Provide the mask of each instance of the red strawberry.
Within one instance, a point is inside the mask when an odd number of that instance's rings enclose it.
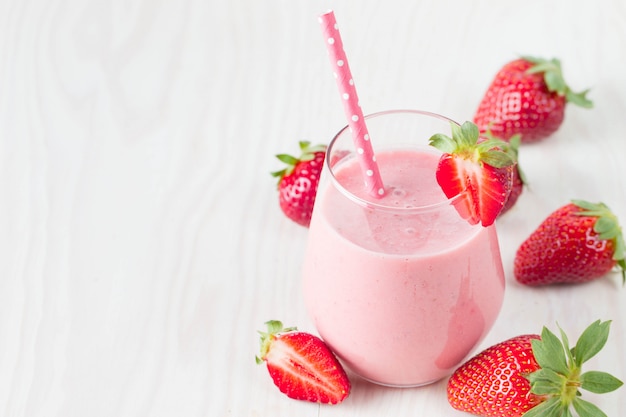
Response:
[[[287,168],[272,173],[273,176],[278,178],[279,203],[282,210],[288,218],[303,226],[308,227],[309,225],[325,156],[326,145],[311,146],[306,140],[299,143],[302,155],[298,158],[285,154],[275,155],[279,160],[287,164]]]
[[[436,173],[436,179],[447,197],[451,198],[464,193],[454,204],[459,213],[472,224],[482,223],[485,227],[491,225],[502,210],[511,192],[513,169],[513,161],[510,155],[499,148],[501,141],[487,138],[479,143],[479,132],[477,126],[470,122],[466,122],[461,126],[451,123],[452,137],[441,134],[436,134],[429,139],[431,145],[444,152],[439,161]]]
[[[560,61],[556,59],[547,60],[533,57],[522,57],[503,66],[495,76],[483,97],[474,116],[473,120],[482,132],[489,129],[498,137],[507,140],[515,134],[521,134],[523,144],[538,141],[552,135],[563,122],[566,103],[570,102],[585,108],[592,108],[592,102],[586,98],[587,90],[580,93],[573,92],[566,84],[563,78]]]
[[[459,367],[448,380],[447,393],[449,404],[455,409],[486,417],[544,417],[571,416],[571,405],[581,417],[607,416],[594,405],[580,398],[580,388],[595,393],[606,393],[619,388],[623,382],[608,374],[596,371],[582,373],[582,365],[602,349],[608,338],[610,321],[601,322],[597,320],[585,330],[574,348],[570,350],[568,340],[561,329],[562,342],[551,331],[544,327],[541,335],[526,335],[515,337],[495,345],[481,352]]]
[[[293,328],[283,328],[281,321],[270,321],[266,323],[268,332],[259,332],[261,336],[261,353],[256,359],[259,364],[265,361],[269,372],[276,386],[290,398],[328,404],[337,404],[343,401],[349,394],[351,385],[346,373],[332,352],[320,338],[304,332],[300,332]]]
[[[529,285],[541,285],[557,283],[577,283],[589,281],[604,276],[616,266],[621,270],[624,282],[626,282],[626,263],[625,259],[626,247],[618,219],[604,203],[591,203],[579,200],[575,200],[550,214],[517,250],[514,261],[514,275],[519,282]]]

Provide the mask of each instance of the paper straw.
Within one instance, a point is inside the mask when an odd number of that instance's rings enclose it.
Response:
[[[385,192],[365,121],[359,102],[355,85],[348,63],[341,38],[333,11],[331,10],[319,16],[319,20],[327,47],[330,61],[343,104],[344,110],[356,149],[361,169],[364,177],[366,190],[371,195],[377,197],[383,196]]]

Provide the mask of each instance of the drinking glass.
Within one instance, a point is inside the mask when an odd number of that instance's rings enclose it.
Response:
[[[359,165],[360,155],[354,151],[351,134],[347,126],[340,130],[329,144],[310,226],[303,270],[303,290],[306,309],[320,336],[352,372],[367,380],[384,385],[403,387],[426,385],[449,375],[473,350],[491,328],[500,310],[505,290],[503,269],[495,226],[471,225],[459,215],[454,205],[462,195],[448,200],[436,181],[435,174],[440,152],[427,144],[434,133],[451,134],[451,120],[437,114],[414,110],[392,110],[366,116],[366,122],[385,189],[383,198],[367,195]]]

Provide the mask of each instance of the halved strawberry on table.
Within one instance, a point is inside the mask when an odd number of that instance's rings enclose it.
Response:
[[[514,277],[521,283],[533,286],[562,283],[580,283],[590,281],[604,276],[614,269],[620,270],[623,282],[626,283],[626,247],[622,230],[617,217],[604,203],[593,203],[583,200],[573,200],[551,213],[530,235],[519,247],[514,258]]]
[[[494,345],[477,354],[459,367],[448,380],[447,387],[448,402],[454,409],[485,417],[555,417],[572,416],[572,407],[580,417],[607,417],[594,403],[582,399],[581,389],[597,394],[614,391],[623,385],[622,381],[607,373],[598,371],[583,372],[582,365],[597,354],[605,345],[608,339],[610,322],[597,320],[584,330],[574,347],[570,348],[568,338],[560,328],[561,340],[545,326],[540,334],[530,334],[517,336]]]
[[[594,104],[586,97],[587,91],[573,92],[564,80],[561,63],[557,58],[547,59],[528,56],[524,56],[507,63],[498,71],[485,92],[472,119],[483,133],[489,129],[495,135],[505,140],[516,134],[520,134],[522,143],[530,143],[544,139],[556,132],[563,123],[567,102],[586,108],[591,108]]]
[[[448,198],[452,198],[462,194],[453,204],[461,216],[471,224],[481,224],[486,227],[492,224],[502,211],[511,193],[514,161],[509,153],[505,152],[501,147],[502,141],[495,139],[488,139],[479,141],[479,130],[473,122],[466,122],[460,126],[451,122],[452,137],[439,133],[432,136],[429,141],[430,145],[435,147],[443,152],[438,163],[436,178],[438,183]]]
[[[279,203],[281,209],[288,218],[305,227],[309,226],[320,177],[325,157],[326,145],[312,145],[307,141],[299,141],[301,154],[298,158],[288,154],[281,154],[275,155],[281,162],[285,163],[286,167],[270,174],[278,179]]]
[[[276,386],[289,397],[294,399],[327,404],[339,404],[350,394],[351,384],[345,371],[333,353],[323,341],[318,337],[309,333],[299,331],[295,328],[284,328],[280,321],[272,320],[266,323],[268,331],[259,331],[261,338],[261,348],[260,355],[255,358],[258,364],[265,362],[268,370]]]

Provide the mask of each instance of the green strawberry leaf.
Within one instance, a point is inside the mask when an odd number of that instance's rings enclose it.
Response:
[[[287,171],[286,167],[285,169],[280,170],[278,171],[274,171],[270,173],[273,177],[278,177],[279,179],[286,175]]]
[[[467,121],[461,125],[459,132],[461,134],[460,138],[466,146],[471,146],[476,144],[480,134],[477,125],[471,122]],[[454,133],[455,133],[453,128],[453,137],[455,136]]]
[[[610,325],[611,321],[602,322],[597,320],[584,330],[579,338],[575,347],[574,348],[574,356],[576,365],[580,368],[580,366],[598,353],[604,346],[608,338]]]
[[[593,404],[580,398],[576,398],[573,402],[574,408],[580,417],[607,417],[607,415],[596,406]]]
[[[563,345],[559,339],[548,329],[544,326],[542,331],[540,340],[532,340],[532,345],[533,353],[537,362],[541,368],[552,370],[563,375],[568,375],[570,370],[567,361]]]
[[[607,373],[598,371],[589,371],[584,373],[580,376],[581,388],[591,392],[601,394],[611,392],[617,389],[623,385],[622,381]]]
[[[495,148],[501,148],[501,151],[504,152],[504,149],[508,146],[507,143],[497,138],[487,138],[481,142],[477,145],[477,149],[481,152],[486,152]]]
[[[456,150],[456,145],[454,141],[450,137],[446,135],[441,133],[437,133],[432,136],[429,140],[429,144],[434,147],[445,153],[452,153]]]
[[[550,91],[556,92],[560,95],[566,95],[567,91],[567,86],[560,72],[552,71],[546,71],[544,75],[544,79]]]
[[[510,155],[498,150],[490,150],[485,152],[480,155],[480,158],[483,162],[496,168],[501,168],[515,164]]]
[[[556,71],[560,71],[560,62],[558,59],[554,58],[550,60],[547,60],[543,58],[526,56],[522,56],[521,58],[534,64],[531,68],[527,69],[528,73],[537,73],[549,71],[552,72]]]
[[[537,395],[554,395],[558,396],[562,391],[564,386],[567,382],[567,377],[552,370],[547,368],[541,368],[527,376],[527,377],[532,387],[532,392]]]
[[[611,239],[616,237],[619,231],[616,223],[615,218],[607,217],[599,217],[596,221],[594,225],[594,231],[599,234],[600,239]]]
[[[596,216],[600,214],[604,211],[605,205],[602,203],[593,203],[583,200],[579,200],[576,199],[572,200],[572,203],[585,210],[580,214],[582,215],[589,215]]]
[[[532,408],[523,414],[522,417],[543,417],[562,416],[562,406],[558,397],[551,397],[551,398],[543,402]]]
[[[568,89],[565,95],[566,101],[574,104],[581,107],[586,108],[593,108],[593,102],[586,97],[586,96],[589,91],[589,89],[577,93],[572,91]]]
[[[267,327],[267,333],[270,334],[275,334],[280,332],[284,330],[286,330],[287,331],[291,329],[284,329],[282,322],[277,320],[270,320],[265,323]]]
[[[478,152],[478,159],[483,162],[496,168],[501,168],[512,165],[516,162],[516,159],[512,153],[508,151],[509,145],[505,142],[499,139],[491,137],[481,142],[475,147]]]
[[[287,154],[278,154],[277,153],[276,158],[288,165],[292,166],[298,163],[299,159],[291,155]]]
[[[560,332],[561,338],[567,358],[567,362],[568,364],[572,364],[574,363],[573,350],[570,346],[569,344],[569,340],[567,336],[561,327],[557,324],[558,327]]]

